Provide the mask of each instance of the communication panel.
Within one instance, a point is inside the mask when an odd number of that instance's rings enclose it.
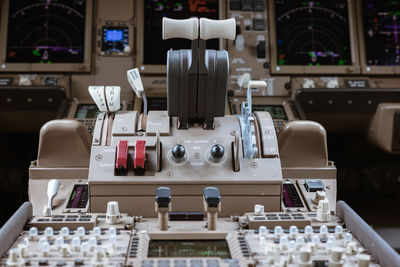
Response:
[[[13,230],[16,240],[1,260],[1,266],[152,266],[271,266],[398,266],[396,262],[398,256],[388,253],[376,254],[376,248],[372,255],[368,250],[371,246],[365,246],[360,240],[381,244],[381,239],[373,234],[367,241],[364,236],[372,235],[372,230],[342,201],[338,206],[341,215],[331,217],[329,221],[322,223],[316,221],[314,213],[292,214],[309,220],[304,224],[299,223],[294,219],[291,226],[272,225],[270,220],[263,221],[259,218],[292,217],[286,213],[274,213],[259,211],[249,212],[242,216],[218,219],[216,231],[207,231],[206,221],[169,221],[169,231],[160,231],[155,218],[141,218],[121,213],[118,223],[108,221],[106,213],[91,213],[62,215],[56,214],[47,219],[54,221],[61,219],[63,223],[42,222],[43,218],[31,217],[27,214],[30,208],[27,202],[19,211],[20,218],[14,222],[21,232]],[[77,227],[73,221],[75,217],[87,219],[90,223]]]
[[[97,52],[102,56],[131,56],[133,47],[133,28],[131,24],[126,22],[107,21],[98,25],[97,36]]]

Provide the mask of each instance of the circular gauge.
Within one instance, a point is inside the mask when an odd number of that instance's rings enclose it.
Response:
[[[86,4],[84,0],[59,0],[55,1],[51,0],[19,0],[10,2],[7,47],[7,56],[6,61],[13,63],[80,63],[84,61],[85,18],[85,8]]]
[[[347,0],[333,1],[326,0],[322,1],[310,1],[276,0],[275,7],[278,56],[278,65],[309,65],[313,66],[326,65],[351,65],[351,52]]]

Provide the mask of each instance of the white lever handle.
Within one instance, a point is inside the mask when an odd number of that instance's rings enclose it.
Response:
[[[213,20],[205,18],[200,18],[200,39],[206,40],[216,38],[221,38],[225,39],[234,40],[236,35],[236,22],[234,18],[223,20]]]
[[[138,98],[141,98],[142,94],[144,90],[143,84],[141,78],[138,68],[136,68],[127,71],[127,75],[128,81],[132,88],[136,94]]]
[[[114,112],[120,109],[121,108],[120,101],[121,88],[118,86],[107,86],[105,89],[106,99],[109,113],[110,112]]]
[[[60,186],[60,181],[55,179],[53,179],[48,182],[47,191],[48,202],[48,206],[51,210],[52,206],[52,203],[54,198],[57,194]]]
[[[92,98],[96,104],[99,110],[103,112],[108,112],[107,106],[106,103],[106,98],[104,90],[104,86],[89,86],[88,90]]]
[[[249,81],[248,84],[248,88],[250,89],[254,88],[259,89],[263,89],[267,87],[267,83],[264,81]]]
[[[169,39],[172,38],[182,38],[192,40],[198,39],[199,33],[198,20],[197,18],[183,19],[181,20],[171,19],[164,17],[163,20],[162,32],[162,36],[163,40]]]

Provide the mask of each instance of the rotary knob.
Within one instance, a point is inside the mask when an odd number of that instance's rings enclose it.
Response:
[[[177,144],[178,145],[174,145],[172,149],[172,155],[174,160],[178,162],[182,161],[184,159],[185,155],[185,147],[183,145]]]
[[[218,161],[222,159],[224,155],[224,147],[222,145],[216,144],[217,145],[213,145],[210,152],[211,154],[211,159],[215,161]]]

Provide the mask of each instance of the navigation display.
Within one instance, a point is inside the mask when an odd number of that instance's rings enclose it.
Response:
[[[148,257],[219,257],[224,259],[231,258],[229,248],[226,240],[150,240],[148,252]]]
[[[75,115],[75,118],[82,119],[93,118],[97,118],[97,116],[101,113],[95,104],[79,104]]]
[[[86,0],[19,0],[17,1],[9,1],[9,11],[6,62],[13,63],[84,63],[85,23]]]
[[[275,15],[278,65],[294,65],[317,66],[323,65],[327,66],[348,65],[352,65],[351,51],[348,0],[339,0],[335,1],[329,0],[310,1],[296,0],[275,0]]]
[[[172,49],[189,49],[191,46],[191,41],[189,40],[175,38],[167,40],[162,40],[162,18],[165,17],[177,19],[185,19],[193,17],[214,19],[218,19],[219,9],[218,0],[145,0],[144,13],[144,28],[143,63],[151,65],[162,65],[166,64],[166,55],[168,50]],[[206,44],[208,49],[219,49],[219,39],[210,39]]]
[[[367,65],[376,65],[387,66],[400,65],[400,1],[363,0],[363,15],[366,56]]]

